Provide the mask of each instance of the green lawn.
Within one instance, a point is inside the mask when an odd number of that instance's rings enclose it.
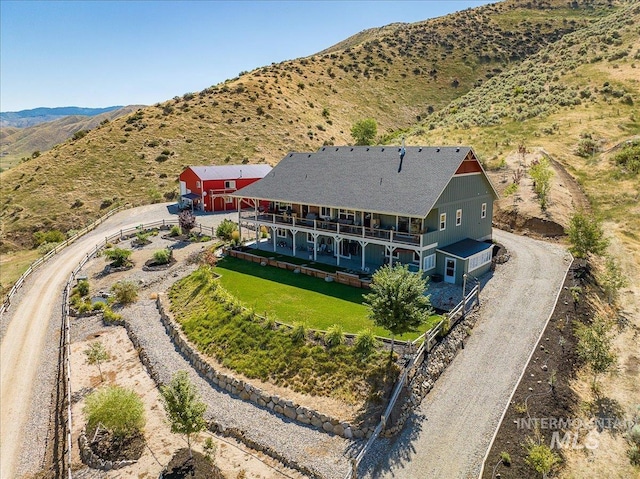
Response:
[[[220,281],[223,287],[248,307],[254,309],[257,314],[273,316],[279,321],[289,324],[296,322],[304,322],[309,328],[324,330],[336,323],[341,325],[345,332],[354,333],[366,328],[371,328],[376,335],[390,337],[388,331],[375,326],[368,316],[368,309],[362,303],[362,295],[368,293],[366,290],[320,279],[269,266],[265,266],[230,257],[226,257],[217,263],[216,272],[221,275]],[[427,324],[422,327],[420,332],[404,335],[396,339],[413,339],[439,321],[440,316],[432,316]]]

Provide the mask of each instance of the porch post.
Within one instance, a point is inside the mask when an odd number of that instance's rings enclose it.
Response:
[[[334,253],[336,256],[336,265],[340,267],[340,254],[342,238],[338,235],[337,234],[334,238],[334,244],[335,248],[334,249]],[[338,229],[339,227],[339,222],[338,224]]]
[[[238,204],[238,227],[239,237],[239,241],[242,242],[242,236],[241,217],[241,201],[239,201]]]
[[[295,258],[296,254],[296,241],[297,231],[296,229],[292,229],[291,231],[292,235],[292,249],[293,255]]]
[[[365,251],[366,247],[368,244],[368,242],[360,240],[359,241],[359,245],[360,243],[362,249],[361,258],[361,268],[364,272],[365,268]]]
[[[271,229],[271,235],[273,246],[273,251],[275,254],[276,250],[276,240],[277,242],[276,228],[277,227],[273,226],[269,229]]]
[[[318,233],[312,233],[313,239],[313,261],[315,262],[317,259],[317,239],[319,235]],[[314,222],[315,224],[315,219]]]

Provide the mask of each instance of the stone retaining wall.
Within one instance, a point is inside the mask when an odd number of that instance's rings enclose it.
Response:
[[[245,401],[251,402],[262,408],[266,408],[289,419],[331,434],[335,434],[348,439],[370,437],[374,428],[367,427],[361,428],[300,405],[290,400],[266,393],[260,389],[246,382],[215,370],[206,360],[189,342],[173,319],[166,311],[162,301],[163,295],[158,295],[157,304],[162,322],[176,347],[190,363],[210,384],[231,394]]]
[[[352,286],[360,288],[369,288],[371,280],[360,280],[359,275],[340,271],[333,273],[320,270],[307,265],[297,265],[283,261],[256,255],[246,252],[232,249],[228,251],[231,256],[251,262],[259,263],[292,271],[296,270],[301,274],[303,274]]]
[[[95,454],[91,449],[85,433],[81,433],[78,439],[80,455],[82,462],[91,468],[105,471],[116,470],[136,463],[136,460],[126,460],[114,461],[104,460]]]
[[[278,461],[286,466],[299,471],[311,478],[316,479],[322,479],[313,471],[283,456],[276,450],[268,446],[256,442],[246,437],[242,431],[235,428],[226,428],[214,420],[208,420],[208,428],[211,432],[220,434],[224,436],[231,437],[240,441],[254,450],[262,452]],[[115,321],[106,324],[120,326],[124,327],[133,345],[138,352],[140,360],[146,369],[149,375],[158,387],[164,385],[149,358],[132,328],[124,321]],[[84,462],[92,468],[91,464]]]

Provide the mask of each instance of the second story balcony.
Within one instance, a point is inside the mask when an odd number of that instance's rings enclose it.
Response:
[[[312,213],[303,218],[298,216],[297,212],[285,213],[277,213],[254,211],[240,211],[240,220],[253,223],[270,224],[298,229],[299,231],[314,232],[327,235],[336,234],[354,239],[363,238],[383,242],[419,246],[426,245],[436,241],[435,236],[431,242],[429,237],[436,233],[429,231],[419,234],[402,231],[398,231],[393,227],[380,226],[376,223],[372,226],[357,225],[351,220],[333,218],[335,219],[318,218]]]

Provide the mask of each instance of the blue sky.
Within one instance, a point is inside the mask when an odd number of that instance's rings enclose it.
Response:
[[[401,1],[131,1],[22,1],[0,0],[0,111],[14,111],[44,106],[50,107],[61,106],[101,107],[132,104],[153,104],[185,93],[202,89],[264,65],[314,54],[364,29],[383,26],[395,22],[414,22],[489,3],[495,0]]]

